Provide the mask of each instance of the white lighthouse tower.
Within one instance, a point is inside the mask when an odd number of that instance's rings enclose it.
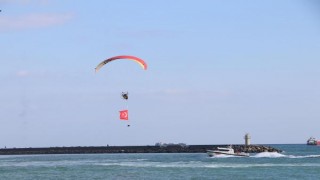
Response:
[[[250,139],[251,141],[251,137],[249,133],[246,133],[244,137],[245,141],[245,145],[248,146],[251,144]]]

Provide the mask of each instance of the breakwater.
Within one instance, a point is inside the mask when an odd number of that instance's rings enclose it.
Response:
[[[189,145],[187,146],[173,145],[171,146],[112,146],[78,147],[58,147],[36,148],[6,148],[0,149],[0,155],[16,155],[39,154],[84,154],[105,153],[204,153],[208,150],[214,149],[218,147],[225,147],[229,145]],[[251,145],[247,146],[243,145],[233,145],[233,147],[236,152],[238,151],[251,153],[268,152],[282,152],[281,150],[273,148],[269,146],[259,145]]]

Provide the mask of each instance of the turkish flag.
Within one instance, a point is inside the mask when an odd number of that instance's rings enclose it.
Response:
[[[123,110],[118,112],[120,112],[120,119],[123,120],[128,120],[128,110]]]

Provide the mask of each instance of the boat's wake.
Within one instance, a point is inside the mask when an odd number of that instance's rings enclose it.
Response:
[[[249,157],[258,158],[320,158],[320,155],[304,155],[300,156],[290,155],[285,155],[280,153],[274,152],[261,152],[263,153],[259,153],[255,155]]]
[[[320,158],[320,155],[312,155],[298,156],[288,155],[289,158]]]
[[[263,153],[259,153],[252,155],[248,156],[251,158],[320,158],[320,155],[301,155],[297,156],[293,155],[287,155],[276,152],[261,152]],[[242,157],[240,156],[236,156],[226,155],[220,154],[222,155],[216,155],[211,158],[227,158]]]
[[[279,158],[286,157],[286,155],[280,153],[274,152],[261,152],[263,153],[258,153],[252,156],[249,157],[260,158]]]

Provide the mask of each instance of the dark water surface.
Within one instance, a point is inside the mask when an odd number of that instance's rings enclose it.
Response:
[[[144,154],[103,154],[51,155],[8,155],[0,156],[0,179],[320,179],[320,146],[294,145],[270,145],[270,146],[284,150],[284,153],[268,153],[268,152],[253,154],[249,157],[231,157],[223,156],[211,158],[204,153],[192,153]]]

